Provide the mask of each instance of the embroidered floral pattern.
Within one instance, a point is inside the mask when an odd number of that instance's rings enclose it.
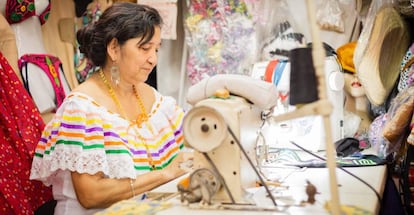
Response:
[[[7,21],[12,24],[21,22],[28,18],[32,16],[36,16],[35,5],[34,0],[7,0],[5,12]],[[50,13],[50,0],[49,3],[46,9],[38,16],[41,23],[42,24],[44,24],[48,18],[48,17]]]

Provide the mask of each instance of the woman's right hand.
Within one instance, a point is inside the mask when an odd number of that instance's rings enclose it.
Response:
[[[193,152],[187,152],[181,151],[173,160],[164,170],[167,173],[171,180],[185,174],[191,170],[191,168],[194,156]]]

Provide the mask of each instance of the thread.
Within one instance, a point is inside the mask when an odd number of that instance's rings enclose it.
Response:
[[[292,49],[290,52],[291,69],[290,74],[290,91],[289,104],[292,105],[305,104],[313,102],[318,100],[317,82],[316,77],[315,71],[312,58],[311,48],[300,48]]]

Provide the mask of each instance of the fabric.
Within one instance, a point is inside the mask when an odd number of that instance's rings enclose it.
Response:
[[[306,167],[313,168],[323,168],[327,166],[327,161],[318,158],[302,159],[296,151],[291,149],[283,148],[275,149],[270,149],[269,155],[270,159],[269,160],[270,166],[280,164],[288,166]],[[351,156],[345,157],[337,157],[335,160],[337,166],[344,167],[358,167],[371,166],[384,165],[386,164],[386,160],[375,155],[371,154],[366,154],[356,153]]]
[[[355,73],[355,66],[353,60],[354,51],[357,44],[356,42],[351,42],[346,44],[345,44],[338,48],[337,51],[337,55],[339,62],[344,70],[348,71],[352,73]]]
[[[15,34],[12,28],[7,21],[4,16],[0,12],[0,33],[1,31],[0,38],[0,50],[5,58],[9,61],[8,62],[16,73],[18,76],[20,80],[21,78],[20,73],[18,69],[17,61],[18,57],[18,53],[17,49],[16,40]]]
[[[80,46],[78,42],[76,40],[76,44],[74,47],[74,62],[76,77],[79,84],[84,82],[95,70],[97,70],[90,59],[86,58],[85,54],[80,51]],[[78,23],[75,22],[75,29],[74,34],[75,32],[75,35],[79,28],[80,29],[92,24],[98,20],[102,14],[102,10],[100,4],[95,4],[95,6],[88,9],[86,11],[82,16],[82,25],[78,26]]]
[[[30,170],[35,147],[41,135],[42,130],[45,126],[40,115],[33,102],[16,75],[1,52],[0,53],[0,101],[2,104],[0,108],[0,174],[1,178],[0,183],[0,214],[33,214],[36,209],[41,205],[52,198],[52,194],[51,189],[45,186],[39,181],[33,181],[29,180]]]
[[[385,146],[390,144],[388,140],[384,138],[383,133],[382,133],[386,123],[388,119],[388,114],[384,114],[380,115],[375,118],[370,125],[368,133],[368,138],[371,145],[375,150],[375,151],[380,157],[384,158],[386,157],[385,152]]]
[[[65,76],[61,62],[57,57],[45,54],[24,54],[18,61],[22,77],[22,80],[26,89],[34,101],[41,114],[49,112],[55,112],[57,108],[62,102],[66,95],[70,92],[70,88]]]
[[[394,98],[390,107],[387,113],[388,115],[388,119],[386,123],[382,132],[383,136],[391,143],[386,146],[386,153],[389,154],[398,151],[403,143],[406,139],[410,144],[412,139],[411,133],[407,140],[407,136],[406,131],[407,133],[410,123],[412,119],[414,107],[414,87],[410,87],[402,91]]]
[[[63,101],[66,95],[64,85],[64,84],[68,85],[67,84],[64,76],[63,79],[66,82],[62,82],[62,78],[59,76],[64,75],[59,73],[59,69],[63,70],[61,61],[57,57],[45,54],[26,54],[22,56],[18,61],[19,69],[24,75],[22,74],[24,86],[30,95],[30,90],[28,78],[28,69],[27,64],[32,63],[41,68],[45,73],[49,79],[54,91],[55,95],[55,101],[56,107],[59,107]]]
[[[22,22],[28,18],[36,15],[35,4],[34,0],[7,0],[6,4],[5,15],[6,13],[6,18],[10,24]],[[41,24],[44,24],[47,20],[50,13],[50,0],[49,1],[49,3],[44,11],[37,13]]]
[[[143,201],[137,198],[133,198],[135,199],[124,200],[117,203],[113,205],[104,211],[99,212],[94,215],[110,215],[129,214],[150,215],[154,215],[158,212],[162,210],[166,209],[172,206],[172,203],[165,202],[159,201]]]
[[[414,52],[414,42],[409,48],[406,53],[403,59],[402,60],[400,68],[400,76],[398,86],[398,91],[402,91],[406,88],[410,86],[414,81],[414,64],[413,66],[414,60],[413,54]]]
[[[156,100],[151,111],[148,123],[143,124],[142,128],[132,125],[118,114],[111,112],[87,95],[77,92],[70,93],[57,111],[55,116],[47,125],[37,146],[32,166],[31,179],[41,180],[47,185],[53,185],[54,198],[59,200],[54,214],[88,214],[92,211],[85,211],[77,202],[70,177],[70,171],[76,171],[82,173],[94,174],[102,171],[107,178],[128,178],[135,179],[137,175],[151,171],[146,150],[147,145],[157,169],[162,169],[172,161],[183,146],[182,120],[185,112],[177,106],[173,98],[161,96],[155,89]],[[72,209],[63,213],[65,206]],[[143,142],[137,133],[142,136]]]
[[[255,24],[252,13],[249,9],[247,1],[212,0],[210,1],[188,1],[186,13],[184,20],[185,36],[184,41],[188,49],[188,58],[186,62],[186,68],[188,79],[193,85],[207,77],[219,74],[239,74],[248,75],[252,64],[257,60],[255,53],[257,49],[256,44]]]

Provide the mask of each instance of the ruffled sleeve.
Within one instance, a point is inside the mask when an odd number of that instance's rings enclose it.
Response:
[[[160,107],[160,111],[166,116],[174,133],[175,139],[177,142],[180,148],[183,148],[184,144],[184,138],[182,129],[183,119],[185,115],[185,113],[183,109],[179,106],[177,104],[175,99],[171,97],[167,96],[163,96],[162,99],[163,101]]]
[[[36,148],[30,178],[43,181],[46,185],[50,185],[54,174],[59,170],[67,170],[85,173],[94,174],[98,172],[103,172],[107,177],[114,178],[135,178],[136,174],[130,152],[125,145],[127,141],[116,133],[116,128],[125,126],[113,119],[114,114],[109,112],[85,95],[70,94],[58,110],[54,118],[48,123]]]

